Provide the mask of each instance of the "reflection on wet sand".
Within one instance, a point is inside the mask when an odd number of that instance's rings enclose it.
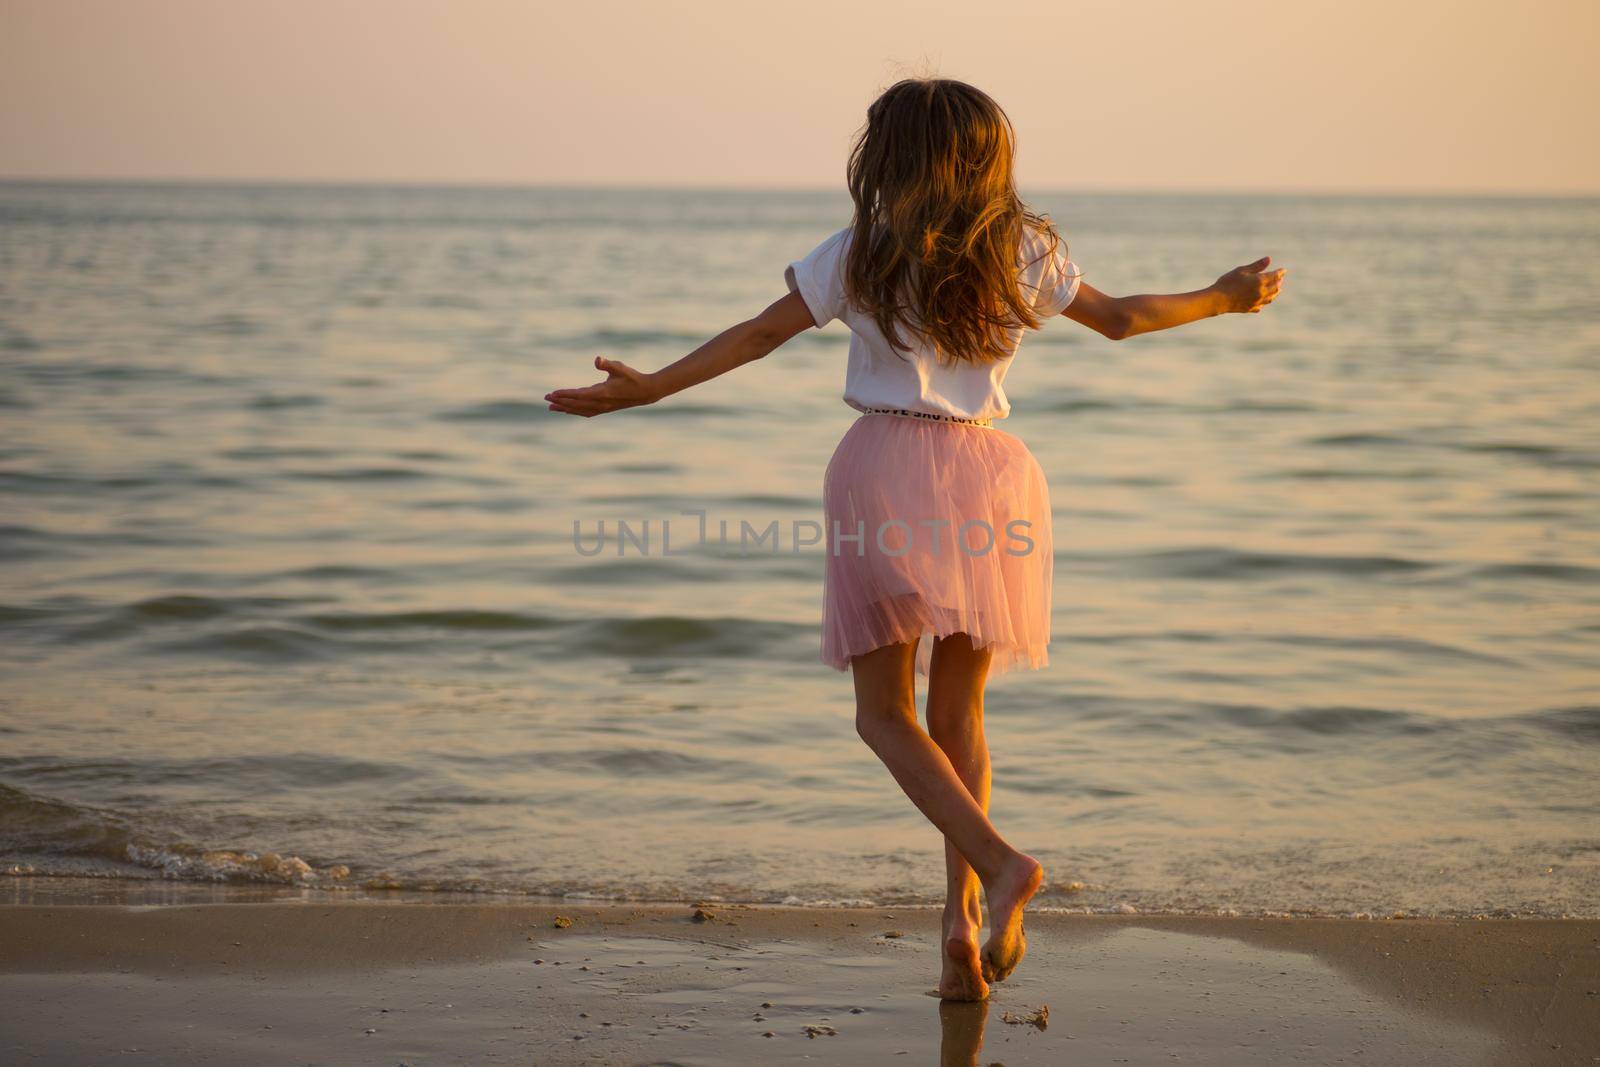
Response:
[[[939,912],[935,909],[803,909],[717,906],[700,922],[682,907],[302,903],[121,908],[89,905],[0,907],[0,996],[16,1009],[0,1017],[0,1042],[48,1062],[93,1062],[134,1047],[164,1062],[280,1063],[295,1060],[456,1062],[501,1054],[551,1064],[929,1063],[1018,1067],[1083,1063],[1167,1064],[1180,1049],[1189,1062],[1272,1066],[1360,1061],[1455,1065],[1570,1062],[1573,1049],[1597,1047],[1590,989],[1600,988],[1600,971],[1587,947],[1600,931],[1592,919],[1518,922],[1200,919],[1039,914],[1028,920],[1032,949],[1022,967],[980,1003],[937,999]]]

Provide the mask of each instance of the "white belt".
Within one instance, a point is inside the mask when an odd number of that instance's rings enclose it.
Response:
[[[983,419],[962,417],[941,413],[935,413],[896,408],[869,407],[862,410],[864,414],[882,414],[967,425],[985,428],[992,428],[993,420],[988,418]]]

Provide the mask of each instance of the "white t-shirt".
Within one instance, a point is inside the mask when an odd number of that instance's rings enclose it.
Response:
[[[894,351],[873,319],[847,303],[843,283],[843,264],[853,231],[848,226],[831,235],[806,256],[787,265],[784,278],[790,290],[800,292],[818,328],[838,317],[851,331],[844,399],[852,408],[887,407],[977,419],[1004,419],[1011,408],[1001,385],[1022,339],[1023,329],[1015,327],[1006,333],[1006,357],[986,363],[943,360],[904,325],[899,326],[900,341],[911,346],[910,351]],[[1060,246],[1047,255],[1048,239],[1029,225],[1020,244],[1017,263],[1020,291],[1034,294],[1034,310],[1042,323],[1061,313],[1076,296],[1081,282],[1077,266],[1062,255]]]

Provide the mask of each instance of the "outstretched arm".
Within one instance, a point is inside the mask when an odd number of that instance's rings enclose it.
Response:
[[[1205,289],[1179,294],[1112,297],[1081,282],[1078,294],[1063,312],[1065,316],[1115,340],[1174,327],[1216,315],[1232,312],[1258,312],[1278,296],[1285,270],[1267,271],[1270,256],[1236,268],[1226,273]]]
[[[790,292],[753,318],[729,327],[684,357],[656,372],[646,373],[602,356],[595,357],[595,367],[607,373],[606,381],[582,388],[558,389],[544,395],[550,410],[586,417],[647,404],[706,381],[765,356],[805,329],[816,326],[811,313],[798,292]]]

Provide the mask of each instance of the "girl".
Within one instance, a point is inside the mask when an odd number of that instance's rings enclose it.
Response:
[[[1026,209],[1013,184],[1014,127],[988,94],[949,79],[905,79],[891,86],[871,105],[846,167],[854,218],[784,272],[789,294],[668,366],[648,374],[602,356],[594,360],[606,381],[545,394],[551,410],[587,417],[654,402],[768,355],[800,331],[842,319],[852,332],[843,400],[862,413],[842,438],[823,476],[825,562],[822,660],[854,675],[857,730],[913,802],[944,835],[949,892],[943,918],[941,998],[977,1001],[1014,970],[1024,955],[1023,909],[1044,880],[1041,864],[1009,844],[987,819],[991,766],[982,724],[985,678],[1016,666],[1038,668],[1047,664],[1052,578],[1051,514],[1044,474],[1023,442],[991,425],[1010,411],[1001,384],[1026,330],[1062,314],[1114,341],[1228,312],[1258,312],[1276,297],[1285,271],[1268,271],[1269,257],[1231,270],[1204,289],[1176,295],[1109,296],[1083,282],[1049,219]],[[926,733],[916,718],[914,674],[927,675]],[[980,884],[992,929],[980,952]]]

